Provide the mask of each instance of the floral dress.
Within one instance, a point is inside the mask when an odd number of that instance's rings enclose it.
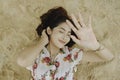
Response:
[[[74,75],[74,71],[75,73],[77,69],[76,67],[77,63],[78,65],[81,59],[82,59],[83,51],[80,49],[76,48],[70,49],[66,46],[62,49],[62,52],[58,53],[58,55],[56,56],[54,60],[53,61],[50,57],[50,54],[47,49],[47,48],[44,47],[44,48],[41,52],[38,58],[36,59],[34,64],[28,67],[26,68],[31,71],[33,79],[34,80],[74,80],[73,73]]]

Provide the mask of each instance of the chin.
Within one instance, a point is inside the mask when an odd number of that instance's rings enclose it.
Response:
[[[56,47],[60,48],[64,48],[62,47],[66,46],[60,43],[58,43],[57,42]]]
[[[63,48],[65,46],[63,45],[58,45],[60,44],[56,45],[58,48]]]

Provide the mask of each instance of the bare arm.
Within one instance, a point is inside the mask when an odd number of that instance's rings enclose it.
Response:
[[[21,66],[26,67],[32,65],[39,54],[44,47],[48,42],[48,39],[46,33],[45,35],[45,30],[42,34],[42,36],[39,42],[31,46],[30,46],[19,53],[19,55],[17,59],[17,63]]]
[[[31,46],[30,46],[19,53],[18,60],[17,58],[17,63],[21,66],[26,67],[34,63],[35,59],[36,59],[40,52],[43,48],[45,44],[41,41],[39,42],[38,43]]]
[[[107,49],[107,48],[102,45],[101,44],[101,48],[100,49],[96,51],[92,50],[93,51],[90,50],[86,52],[85,53],[83,56],[82,62],[84,63],[87,62],[103,62],[112,60],[114,57],[114,56],[111,52],[111,51]]]
[[[82,49],[87,49],[92,50],[91,54],[90,52],[86,52],[83,56],[83,61],[91,62],[95,62],[108,61],[114,58],[113,54],[106,48],[102,46],[101,47],[99,43],[96,38],[96,37],[92,28],[91,19],[91,17],[89,17],[89,21],[88,25],[85,24],[82,17],[80,13],[78,15],[78,20],[73,13],[72,15],[71,13],[71,17],[75,25],[75,27],[68,19],[66,22],[69,26],[74,32],[76,35],[77,36],[71,35],[72,40],[78,45],[78,46],[84,48]],[[103,49],[101,48],[103,47]],[[100,48],[102,49],[99,49]]]

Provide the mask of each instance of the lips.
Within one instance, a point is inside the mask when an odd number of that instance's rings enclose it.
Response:
[[[65,42],[61,40],[59,40],[60,43],[65,44]]]

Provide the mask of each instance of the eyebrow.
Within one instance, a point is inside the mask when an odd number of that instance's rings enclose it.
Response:
[[[60,29],[63,29],[61,30],[67,31],[65,29],[61,27]],[[69,31],[67,32],[71,33],[71,31]]]

